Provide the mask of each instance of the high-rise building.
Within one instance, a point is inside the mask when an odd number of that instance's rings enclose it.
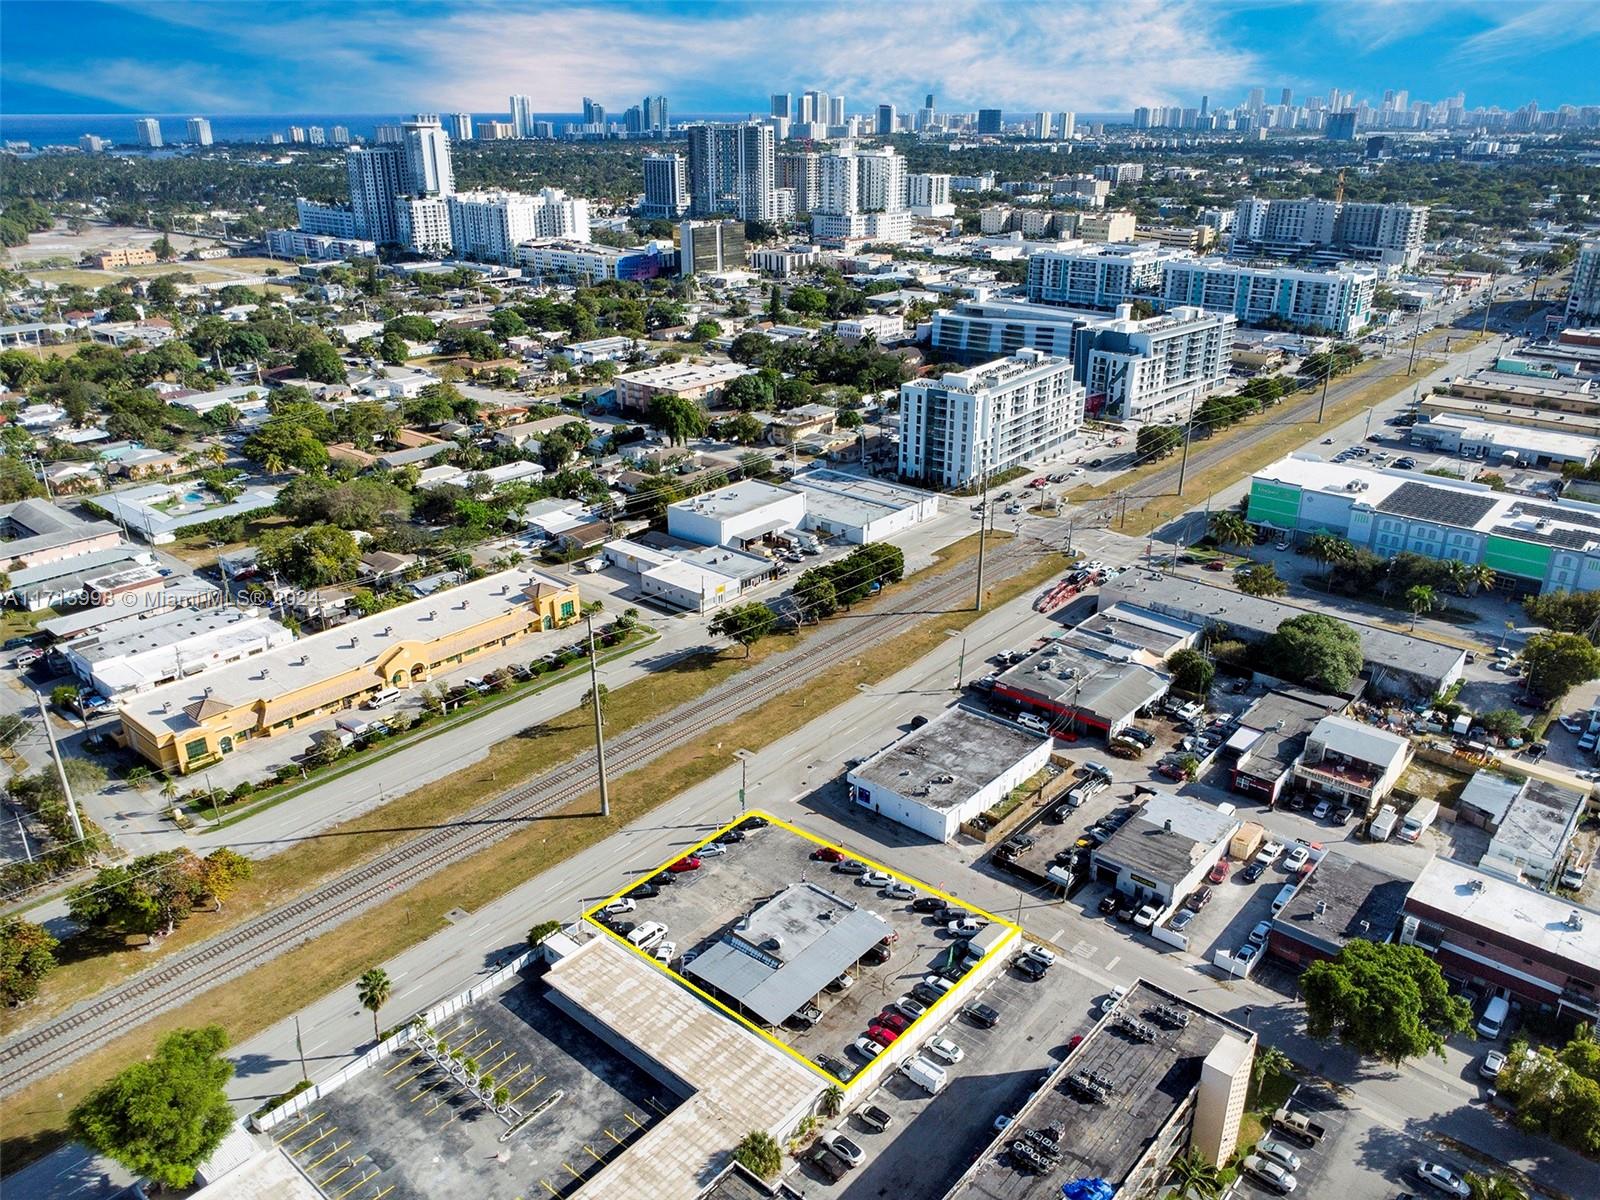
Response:
[[[1002,130],[1002,111],[998,109],[979,109],[978,114],[978,125],[977,132],[981,135],[991,135],[998,136]]]
[[[939,487],[956,488],[1062,449],[1078,432],[1083,422],[1085,391],[1075,380],[1071,360],[1025,349],[1013,355],[974,368],[902,384],[900,398],[901,423],[898,466],[901,475]]]
[[[906,204],[909,211],[916,216],[931,218],[954,216],[955,209],[950,197],[950,175],[939,173],[922,173],[906,175]]]
[[[1343,338],[1358,334],[1371,320],[1377,276],[1372,269],[1356,268],[1316,271],[1284,267],[1252,266],[1215,258],[1185,258],[1166,263],[1161,288],[1164,306],[1198,306],[1212,312],[1232,312],[1241,323],[1255,324],[1281,322],[1305,329],[1319,329]]]
[[[401,144],[404,139],[404,126],[397,123],[381,123],[375,127],[375,143],[380,144]]]
[[[1157,421],[1181,414],[1227,382],[1232,365],[1231,350],[1238,319],[1230,313],[1213,313],[1197,307],[1179,307],[1143,320],[1133,319],[1131,305],[1122,305],[1114,318],[1091,327],[1080,336],[1078,343],[1089,410],[1124,420]]]
[[[1600,242],[1588,242],[1581,246],[1575,265],[1565,313],[1566,324],[1573,326],[1587,326],[1600,325]]]
[[[305,144],[307,140],[307,135],[304,127],[297,125],[292,125],[288,127],[289,141],[294,144]]]
[[[321,145],[326,144],[326,133],[324,127],[315,125],[309,127],[307,131],[307,136],[308,144],[317,145]]]
[[[1235,258],[1270,256],[1333,265],[1347,258],[1360,258],[1411,267],[1418,261],[1425,239],[1429,210],[1424,206],[1399,203],[1345,202],[1313,198],[1264,200],[1248,196],[1236,205],[1230,255]]]
[[[652,97],[646,96],[643,102],[643,124],[644,132],[663,136],[671,130],[668,101],[666,95]]]
[[[623,121],[623,128],[626,133],[632,135],[642,135],[645,130],[643,106],[639,105],[632,105],[624,112]]]
[[[684,221],[678,226],[675,236],[679,249],[679,274],[685,276],[702,272],[713,273],[745,269],[746,253],[743,224],[732,221]]]
[[[1034,133],[1036,138],[1040,140],[1049,140],[1052,136],[1054,131],[1055,119],[1054,113],[1047,111],[1041,111],[1036,114],[1034,122]]]
[[[1030,302],[1109,310],[1138,299],[1150,300],[1160,295],[1164,271],[1169,264],[1192,257],[1183,251],[1147,244],[1112,243],[1075,246],[1036,253],[1028,258],[1027,293]]]
[[[824,245],[848,248],[868,242],[904,242],[911,236],[911,215],[904,207],[906,191],[904,160],[891,146],[867,151],[847,151],[821,156],[818,195],[811,209],[813,236]]]
[[[776,185],[775,138],[771,126],[751,122],[738,124],[707,124],[688,127],[688,186],[692,213],[699,217],[731,212],[744,220],[776,220],[776,201],[773,194]]]
[[[164,144],[159,122],[153,118],[140,118],[135,123],[136,136],[139,145],[146,148],[161,148]]]
[[[448,134],[444,130],[436,114],[418,114],[404,124],[404,192],[415,195],[450,195],[455,189]]]
[[[1354,141],[1356,136],[1357,120],[1358,114],[1354,109],[1329,112],[1324,127],[1324,135],[1327,140]]]
[[[583,125],[588,126],[603,127],[606,122],[606,111],[604,106],[588,97],[584,97],[582,102],[583,116]]]
[[[841,95],[835,95],[830,98],[827,120],[830,127],[839,127],[846,125],[845,104],[845,97]]]
[[[1254,87],[1249,90],[1246,105],[1247,111],[1253,115],[1259,114],[1264,107],[1264,88]]]
[[[679,219],[689,211],[689,202],[687,166],[685,159],[676,153],[646,155],[643,161],[644,197],[639,216],[650,219]]]
[[[501,191],[456,193],[447,198],[450,238],[455,254],[478,261],[508,263],[516,260],[517,244],[534,239],[556,239],[585,242],[590,241],[590,224],[587,200],[570,198],[560,189],[546,187],[536,194]]]
[[[213,146],[213,137],[210,121],[202,117],[192,117],[187,120],[187,140],[192,144],[200,146]]]
[[[78,141],[79,150],[84,153],[93,154],[102,153],[109,149],[112,144],[109,140],[93,134],[81,135]]]
[[[330,132],[330,139],[332,144],[338,146],[348,146],[350,142],[350,133],[348,127],[341,125],[334,125]]]
[[[897,117],[896,106],[892,104],[880,104],[877,108],[876,133],[880,135],[889,135],[895,133],[897,126]]]
[[[1071,111],[1063,111],[1059,117],[1059,137],[1064,140],[1070,140],[1075,137],[1076,115]]]
[[[792,97],[790,93],[772,93],[770,104],[770,116],[788,119],[793,119],[792,104]]]
[[[355,219],[356,236],[380,245],[401,243],[396,200],[404,190],[405,168],[403,147],[391,143],[375,145],[369,148],[355,147],[345,151],[351,206]]]
[[[787,152],[777,155],[777,189],[793,191],[795,199],[795,211],[805,213],[811,212],[818,198],[820,185],[820,154],[813,152]]]
[[[474,136],[473,119],[472,114],[463,112],[448,115],[446,128],[452,140],[459,142],[473,140]]]
[[[350,208],[309,201],[303,198],[297,198],[298,231],[312,235],[327,236],[342,239],[353,239],[359,236],[354,214]]]
[[[534,136],[531,98],[525,95],[510,95],[509,100],[510,123],[514,128],[516,137],[525,138]]]
[[[1279,102],[1281,106],[1288,107],[1292,106],[1293,100],[1293,93],[1291,88],[1285,87],[1281,89]]]
[[[449,197],[433,196],[400,196],[395,201],[398,240],[407,249],[415,253],[430,254],[449,254],[453,248]]]

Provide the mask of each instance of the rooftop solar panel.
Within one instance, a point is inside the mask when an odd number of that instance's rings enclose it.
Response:
[[[1469,528],[1477,524],[1497,503],[1497,497],[1407,481],[1376,506],[1378,511],[1388,514],[1461,527]]]

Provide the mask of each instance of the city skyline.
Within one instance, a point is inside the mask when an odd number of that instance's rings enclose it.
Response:
[[[1600,53],[1600,6],[1553,0],[1514,6],[1465,3],[1402,5],[1371,0],[1340,5],[1245,4],[1220,11],[1183,0],[1003,6],[975,1],[933,8],[824,2],[804,14],[738,2],[719,4],[576,3],[538,11],[466,0],[392,7],[311,2],[283,9],[236,4],[48,4],[22,0],[7,5],[7,52],[0,70],[0,109],[14,114],[203,111],[222,114],[427,108],[497,113],[511,93],[526,94],[537,111],[576,111],[588,95],[618,113],[645,93],[668,92],[677,112],[761,112],[771,90],[813,87],[848,96],[858,113],[891,103],[907,109],[931,90],[943,109],[1126,111],[1142,105],[1234,104],[1254,88],[1324,96],[1332,87],[1376,103],[1388,89],[1435,101],[1465,90],[1468,107],[1597,103],[1587,65]],[[506,55],[507,46],[560,46],[560,56]],[[885,55],[890,38],[917,44],[916,54]],[[661,54],[662,46],[691,46],[695,54]],[[783,45],[781,65],[762,47]]]

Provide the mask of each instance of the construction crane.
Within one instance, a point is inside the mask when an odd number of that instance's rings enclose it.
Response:
[[[1342,203],[1344,194],[1346,170],[1342,166],[1337,177],[1335,193],[1333,199],[1335,204]]]

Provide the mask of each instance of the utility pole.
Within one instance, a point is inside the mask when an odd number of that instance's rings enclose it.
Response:
[[[35,688],[34,694],[39,707],[40,718],[45,730],[75,837],[78,843],[83,843],[85,837],[79,814],[66,774],[44,699]]]
[[[1482,326],[1482,335],[1487,338],[1489,319],[1493,301],[1495,278],[1495,274],[1492,272],[1484,307],[1484,314]]]
[[[1413,373],[1418,341],[1420,335],[1421,313],[1419,309],[1414,329],[1411,345],[1407,371],[1408,376]]]
[[[603,728],[592,615],[585,614],[587,629],[591,683],[591,702],[593,710],[599,791],[602,817],[609,817],[609,797],[603,737]]]
[[[309,1083],[309,1078],[305,1060],[305,1056],[298,1015],[293,1017],[295,1026],[297,1050],[302,1072],[303,1081]]]
[[[987,446],[984,447],[985,463],[980,486],[980,531],[976,570],[976,585],[974,607],[975,611],[982,612],[985,543],[990,501],[987,495],[989,473],[987,463]]]
[[[1326,402],[1333,364],[1330,351],[1330,356],[1324,366],[1324,376],[1317,420],[1319,426],[1323,421]]]
[[[1186,467],[1193,427],[1192,413],[1193,407],[1191,403],[1191,413],[1190,420],[1186,422],[1184,439],[1180,464],[1180,473],[1177,490],[1177,494],[1181,496],[1184,488],[1186,473]]]

